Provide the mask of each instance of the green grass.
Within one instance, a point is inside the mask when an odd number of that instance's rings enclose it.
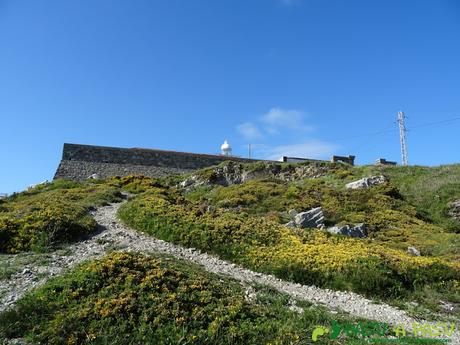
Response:
[[[184,177],[175,176],[159,179],[140,177],[111,178],[105,181],[88,181],[81,183],[60,180],[42,185],[0,201],[0,252],[17,253],[33,250],[39,252],[65,248],[65,244],[77,240],[93,231],[95,222],[87,212],[96,206],[119,200],[121,190],[137,195],[120,209],[119,216],[130,226],[167,241],[198,248],[257,271],[274,274],[282,278],[302,283],[356,292],[402,306],[413,300],[418,301],[420,312],[426,309],[432,316],[441,311],[439,300],[460,304],[460,244],[459,223],[448,216],[449,203],[460,198],[460,165],[433,167],[351,167],[346,165],[325,163],[283,164],[258,162],[240,166],[254,178],[242,184],[225,187],[212,183],[216,173],[214,168],[204,169],[196,174],[208,181],[207,185],[188,192],[175,187]],[[49,298],[45,302],[50,304],[48,319],[36,319],[44,328],[24,326],[26,337],[55,337],[62,340],[63,334],[52,333],[50,324],[64,321],[76,327],[75,340],[81,343],[81,329],[91,329],[91,319],[106,332],[96,342],[122,341],[115,333],[131,332],[140,319],[126,325],[122,319],[105,324],[89,309],[84,311],[89,318],[72,322],[70,318],[83,312],[79,306],[64,308],[62,301]],[[368,239],[350,239],[313,230],[287,229],[282,225],[289,220],[287,210],[304,211],[319,206],[324,209],[326,225],[366,223]],[[383,174],[391,180],[383,185],[364,190],[346,190],[345,184],[362,177]],[[17,271],[19,266],[4,262],[0,266],[0,278],[6,279]],[[86,300],[79,300],[82,304],[95,302],[105,288],[85,295]],[[124,281],[116,278],[110,288],[120,292],[129,290]],[[422,258],[412,257],[404,253],[409,245],[421,250]],[[246,320],[236,328],[249,339],[263,339],[245,331]],[[38,294],[35,299],[27,300],[17,317],[28,312],[28,303],[37,302]],[[76,284],[86,284],[77,277],[86,276],[83,271],[74,271]],[[141,328],[139,338],[157,330]],[[64,285],[73,277],[69,275],[57,282]],[[186,322],[184,333],[191,331],[192,323]],[[164,343],[178,340],[161,335]],[[458,308],[451,317],[460,318]],[[272,334],[282,337],[270,325]],[[174,337],[182,331],[172,328]],[[239,293],[232,288],[228,294]],[[289,182],[285,174],[292,174]],[[234,331],[225,329],[227,335]],[[162,321],[168,327],[175,327]]]
[[[427,167],[415,166],[391,168],[386,168],[384,171],[398,187],[402,194],[408,202],[415,206],[420,216],[448,231],[460,233],[460,222],[453,219],[448,214],[450,209],[449,204],[453,201],[460,199],[460,164],[435,167]]]
[[[420,205],[410,202],[409,197],[400,192],[397,180],[365,190],[345,190],[346,183],[362,177],[381,173],[382,168],[372,167],[344,167],[339,170],[333,170],[331,174],[313,179],[306,179],[289,182],[278,180],[251,180],[244,183],[227,187],[219,186],[203,186],[183,195],[187,200],[200,206],[203,210],[209,206],[235,213],[242,212],[252,215],[267,217],[280,223],[286,223],[289,219],[287,212],[290,208],[301,212],[321,205],[325,213],[326,225],[366,223],[368,237],[381,244],[394,249],[405,250],[410,246],[414,246],[427,256],[443,257],[451,261],[460,260],[460,246],[454,245],[460,241],[459,236],[443,228],[443,224],[434,222],[421,216]]]
[[[14,253],[32,250],[38,252],[45,252],[55,248],[59,245],[74,241],[88,234],[95,229],[96,224],[94,220],[88,213],[94,206],[101,205],[120,200],[119,190],[115,187],[98,181],[91,181],[80,183],[62,180],[50,183],[42,184],[19,194],[15,194],[0,201],[0,252],[7,253]]]
[[[225,209],[218,206],[210,210],[202,200],[192,201],[185,199],[179,191],[169,188],[164,188],[142,194],[120,208],[118,216],[129,225],[164,240],[214,253],[224,258],[257,270],[301,283],[350,290],[370,296],[391,297],[403,297],[416,290],[443,280],[449,283],[447,290],[456,289],[460,274],[457,265],[438,258],[416,258],[371,239],[360,240],[329,235],[318,231],[310,230],[288,229],[279,224],[276,215],[269,213],[265,216],[251,214],[240,209],[236,212],[232,209]],[[386,186],[372,191],[370,195],[361,195],[361,192],[349,194],[358,195],[358,199],[353,206],[348,206],[354,213],[355,207],[368,207],[371,213],[373,205],[395,207],[392,214],[388,209],[387,214],[410,217],[403,212],[405,205],[388,196]],[[328,192],[336,198],[334,189],[325,192],[322,185],[308,182],[306,190],[300,194],[305,202],[317,203],[328,199]],[[265,181],[251,181],[246,193],[254,196],[257,204],[257,195],[262,189],[253,187],[257,183],[265,185]],[[347,207],[345,203],[337,203],[338,207]],[[236,187],[226,187],[233,193]],[[419,226],[429,226],[420,222]],[[386,220],[391,224],[392,218]],[[372,204],[366,205],[365,200]],[[382,218],[387,213],[382,212]]]
[[[14,194],[8,198],[0,200],[0,253],[16,253],[29,251],[46,252],[59,248],[77,240],[91,233],[96,228],[96,223],[88,212],[96,207],[121,200],[121,191],[132,193],[138,193],[160,187],[164,188],[175,183],[177,178],[173,176],[159,180],[138,176],[139,177],[128,176],[111,178],[105,181],[97,180],[89,180],[82,182],[77,182],[65,180],[57,180],[50,183],[40,184],[21,193]]]
[[[32,266],[48,266],[50,259],[50,254],[46,253],[22,252],[24,253],[12,254],[0,254],[0,280],[5,280],[9,279],[13,275],[20,272],[25,268]]]
[[[18,268],[8,264],[3,264],[5,265],[0,266],[0,280],[4,280],[8,279],[14,274],[18,272],[19,270]]]
[[[297,344],[311,343],[311,332],[316,325],[329,326],[333,320],[339,322],[354,321],[339,314],[330,314],[319,307],[313,307],[305,302],[297,302],[303,310],[302,315],[289,310],[290,299],[286,296],[266,287],[254,286],[252,299],[245,298],[245,291],[237,282],[208,273],[195,266],[167,258],[153,257],[124,253],[113,253],[99,260],[85,263],[62,277],[55,278],[18,301],[14,309],[0,314],[0,336],[4,338],[25,338],[35,343],[58,344]],[[342,337],[333,341],[324,337],[315,344],[340,344],[344,341]]]
[[[274,274],[281,278],[303,283],[358,292],[373,298],[380,298],[389,302],[418,300],[435,312],[440,306],[430,300],[428,291],[437,291],[436,299],[443,299],[457,303],[460,299],[459,234],[455,234],[441,222],[424,216],[429,211],[421,204],[416,202],[395,175],[395,171],[401,170],[404,177],[404,168],[394,167],[391,177],[387,167],[332,165],[329,174],[324,170],[315,178],[287,181],[275,178],[254,179],[238,185],[224,186],[209,184],[187,192],[164,185],[151,190],[147,189],[120,209],[119,215],[128,225],[167,241],[194,247],[259,271]],[[292,208],[302,211],[321,205],[325,213],[326,225],[363,223],[367,225],[368,238],[358,240],[323,234],[317,231],[285,228],[281,225],[289,220],[287,211]],[[382,173],[390,177],[390,182],[366,190],[346,190],[345,184],[356,179]],[[405,253],[408,246],[414,246],[422,252],[422,258],[411,257]],[[263,169],[264,164],[259,163],[252,167],[243,167],[242,170]],[[196,175],[212,176],[214,171],[210,168]],[[301,169],[308,169],[308,164],[303,164]],[[320,169],[326,169],[328,165],[324,163]]]

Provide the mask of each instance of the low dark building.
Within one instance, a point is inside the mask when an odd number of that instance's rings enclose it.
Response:
[[[338,156],[334,155],[333,157],[332,155],[331,162],[334,163],[340,163],[338,162],[344,163],[351,164],[349,165],[354,165],[355,156],[354,155],[344,156]]]
[[[143,175],[153,177],[160,177],[173,174],[181,174],[190,172],[199,169],[219,164],[228,160],[242,162],[252,162],[256,160],[230,156],[203,154],[181,152],[152,149],[104,147],[99,146],[72,144],[64,143],[62,159],[55,174],[54,179],[62,178],[80,181],[91,177],[104,178],[114,176]]]
[[[375,165],[383,165],[396,166],[398,162],[388,161],[387,160],[383,158],[380,158],[375,161]]]

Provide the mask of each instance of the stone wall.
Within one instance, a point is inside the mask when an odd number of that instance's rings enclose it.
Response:
[[[100,178],[104,178],[112,176],[121,176],[141,174],[146,176],[157,177],[174,174],[181,174],[218,164],[226,160],[230,160],[242,162],[251,162],[256,160],[234,157],[228,157],[216,155],[200,154],[160,150],[131,148],[133,149],[72,144],[65,143],[63,149],[62,159],[56,172],[54,179],[61,178],[76,180],[83,180],[96,173]]]

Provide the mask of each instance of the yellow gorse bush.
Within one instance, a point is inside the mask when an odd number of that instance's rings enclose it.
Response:
[[[48,283],[31,293],[27,301],[20,301],[15,309],[4,319],[0,314],[0,333],[8,333],[9,337],[28,336],[36,343],[59,344],[114,343],[125,344],[127,339],[147,343],[161,343],[170,344],[183,343],[183,339],[193,339],[193,344],[263,344],[269,341],[279,344],[294,344],[309,332],[310,323],[317,321],[317,313],[314,317],[296,314],[285,307],[286,297],[270,291],[269,298],[274,302],[268,302],[264,299],[249,301],[245,298],[244,291],[238,283],[206,272],[196,267],[177,262],[130,253],[112,253],[102,258],[82,265],[71,272]],[[268,296],[266,291],[257,296]]]
[[[340,271],[346,268],[348,269],[359,263],[359,260],[373,258],[385,261],[393,265],[403,272],[409,269],[426,268],[434,264],[441,264],[456,269],[460,269],[460,264],[450,263],[438,258],[412,256],[401,251],[386,248],[380,245],[349,238],[338,238],[329,236],[322,232],[313,230],[313,236],[310,241],[305,242],[299,237],[287,229],[282,229],[279,243],[273,246],[259,246],[251,248],[247,254],[252,264],[258,268],[268,263],[273,267],[281,268],[286,265],[297,264],[311,271],[322,271],[327,272]]]
[[[52,183],[40,185],[35,188],[13,196],[0,202],[0,252],[16,253],[33,249],[44,250],[57,244],[74,240],[91,232],[96,226],[94,219],[88,214],[89,208],[95,205],[109,201],[117,200],[117,189],[104,184],[87,185],[64,181],[58,181]]]
[[[399,291],[413,288],[413,284],[424,284],[443,277],[448,280],[459,279],[459,265],[435,257],[414,257],[401,250],[391,249],[372,239],[357,239],[340,236],[334,236],[320,230],[287,228],[268,217],[251,215],[243,211],[238,213],[217,207],[212,210],[203,210],[198,201],[186,201],[179,193],[164,191],[144,194],[121,208],[120,216],[131,225],[163,239],[217,253],[234,261],[265,272],[274,273],[282,277],[305,283],[329,284],[335,281],[349,281],[351,290],[355,287],[358,291],[366,292],[366,279],[372,280],[368,289],[374,289],[371,284],[381,284],[382,293],[391,287]],[[389,223],[402,211],[390,211]],[[416,220],[413,224],[424,225],[422,221]],[[381,197],[386,200],[386,196]]]

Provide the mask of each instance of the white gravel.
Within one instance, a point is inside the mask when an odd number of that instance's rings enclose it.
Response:
[[[10,306],[33,287],[43,284],[49,277],[60,274],[66,270],[85,260],[100,257],[114,247],[133,252],[168,254],[180,259],[200,265],[207,271],[233,278],[243,283],[250,284],[255,283],[269,286],[296,299],[305,300],[332,310],[339,310],[354,316],[384,322],[393,325],[402,323],[408,326],[413,322],[423,322],[423,320],[417,320],[409,316],[403,311],[385,304],[375,304],[370,300],[354,293],[336,291],[284,281],[273,276],[252,271],[191,248],[186,248],[166,242],[130,229],[117,220],[116,213],[121,203],[111,205],[98,208],[94,215],[95,219],[101,227],[101,231],[89,239],[69,246],[69,255],[52,253],[46,266],[29,265],[6,281],[0,281],[0,311],[4,310]],[[451,344],[460,344],[460,335],[458,330],[451,339]]]

